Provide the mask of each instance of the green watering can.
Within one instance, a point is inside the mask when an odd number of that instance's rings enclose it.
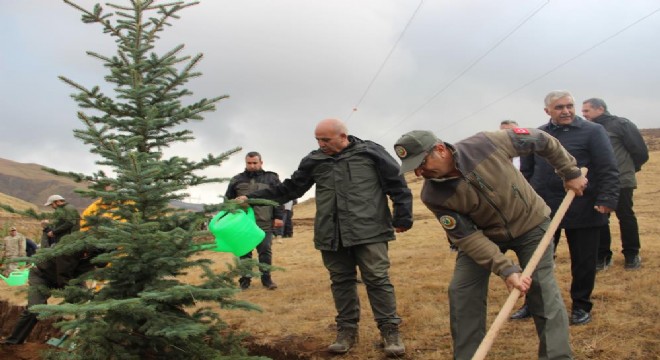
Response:
[[[208,250],[222,252],[230,252],[240,257],[252,251],[256,246],[262,242],[265,237],[265,232],[257,226],[253,209],[248,207],[247,211],[238,211],[233,213],[224,211],[221,211],[212,218],[208,227],[209,231],[215,236],[216,246]]]
[[[20,286],[26,284],[28,280],[29,274],[29,267],[28,269],[18,270],[12,271],[7,278],[0,274],[0,278],[6,282],[10,286]]]

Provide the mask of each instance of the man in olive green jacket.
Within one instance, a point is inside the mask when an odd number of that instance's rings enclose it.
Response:
[[[479,133],[453,145],[441,141],[428,131],[413,131],[403,135],[395,145],[395,151],[402,161],[401,173],[412,171],[425,178],[421,199],[439,220],[450,240],[459,249],[452,281],[449,287],[450,321],[455,360],[471,360],[485,334],[487,293],[491,271],[501,277],[510,290],[515,288],[526,294],[530,309],[533,315],[539,340],[539,359],[572,359],[569,338],[567,313],[553,271],[552,249],[548,247],[531,277],[521,275],[522,268],[503,253],[510,249],[515,251],[521,264],[525,267],[548,227],[550,210],[511,162],[512,157],[534,153],[545,158],[565,180],[565,186],[581,195],[587,181],[577,168],[575,159],[553,138],[540,130],[515,128],[511,130]]]
[[[384,352],[391,357],[405,354],[405,349],[397,328],[401,320],[397,313],[394,289],[389,278],[388,242],[395,239],[395,232],[403,232],[412,227],[412,195],[403,176],[399,175],[399,167],[395,159],[380,145],[348,135],[346,127],[341,121],[334,119],[325,119],[316,126],[315,135],[320,148],[312,152],[302,160],[298,168],[291,177],[278,186],[250,193],[247,197],[270,199],[282,203],[301,197],[312,185],[316,184],[316,216],[314,226],[314,245],[322,254],[323,261],[330,274],[332,292],[337,312],[337,340],[327,349],[334,353],[346,353],[357,340],[357,330],[360,317],[360,307],[356,284],[358,267],[367,292],[374,316],[381,333]],[[393,214],[390,210],[387,197],[393,202]],[[243,201],[246,197],[237,197]]]

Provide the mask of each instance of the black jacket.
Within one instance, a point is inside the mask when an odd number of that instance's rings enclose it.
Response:
[[[607,224],[608,218],[607,214],[602,214],[593,209],[595,205],[603,205],[616,210],[619,193],[619,174],[612,146],[605,130],[601,125],[590,122],[576,116],[571,125],[557,126],[550,122],[538,128],[545,131],[559,140],[566,150],[576,158],[578,167],[585,167],[589,170],[587,175],[588,183],[583,196],[575,198],[564,217],[560,227],[570,229],[602,226]],[[521,171],[536,191],[546,202],[554,215],[566,193],[561,179],[547,161],[537,155],[521,157]]]
[[[621,188],[635,188],[637,184],[635,174],[636,172],[641,170],[642,165],[648,161],[649,157],[648,149],[641,134],[635,125],[627,119],[609,114],[610,113],[606,112],[592,121],[600,124],[606,129],[612,145],[617,162],[620,175],[620,184]]]
[[[226,191],[225,197],[232,200],[238,196],[245,195],[258,190],[265,189],[281,184],[277,173],[262,170],[251,172],[247,170],[233,177],[230,182]],[[283,206],[253,206],[254,211],[257,224],[262,230],[267,231],[271,230],[273,219],[282,219],[283,215]]]

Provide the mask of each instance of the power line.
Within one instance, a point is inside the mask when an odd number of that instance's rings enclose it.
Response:
[[[567,64],[582,56],[588,52],[596,48],[646,19],[651,16],[660,11],[660,8],[657,9],[628,25],[611,35],[593,45],[574,56],[547,71],[541,75],[531,80],[494,101],[482,107],[470,114],[466,116],[448,124],[443,129],[447,128],[457,123],[467,119],[477,114],[512,95],[517,92],[527,87],[533,83],[543,78]]]
[[[359,107],[374,83],[384,68],[386,64],[398,45],[398,44],[403,37],[408,28],[419,11],[423,3],[423,0],[420,0],[420,2],[415,10],[409,19],[401,33],[388,54],[380,66],[378,70],[374,76],[369,83],[362,95],[349,114],[346,118],[346,122]]]
[[[528,15],[516,26],[501,39],[492,46],[484,53],[476,59],[443,87],[414,110],[384,132],[378,139],[382,138],[386,134],[399,125],[410,118],[433,101],[437,97],[450,87],[453,84],[460,79],[475,66],[497,48],[533,17],[542,10],[545,6],[549,4],[550,0],[546,0],[544,4],[537,9],[533,11]]]

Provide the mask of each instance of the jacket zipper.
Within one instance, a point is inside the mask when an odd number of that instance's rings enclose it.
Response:
[[[514,184],[512,184],[512,188],[514,192],[515,195],[523,202],[526,207],[526,209],[529,209],[529,205],[522,195],[522,194],[519,188]]]
[[[484,187],[492,191],[493,188],[483,181],[483,180],[477,173],[473,171],[472,173],[476,179],[477,185],[471,180],[467,176],[465,177],[469,184],[475,188],[482,196],[495,210],[498,215],[501,219],[505,226],[505,227],[509,241],[513,239],[513,237],[509,230],[508,222],[506,218],[501,211],[492,200],[484,191]]]

